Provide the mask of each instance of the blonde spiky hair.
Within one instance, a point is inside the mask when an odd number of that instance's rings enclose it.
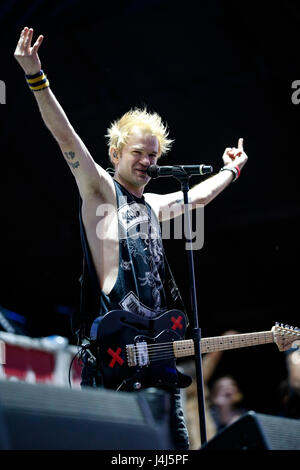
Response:
[[[134,108],[127,112],[119,119],[113,122],[107,131],[107,135],[105,136],[108,140],[109,149],[114,146],[119,152],[126,143],[131,131],[134,126],[139,126],[157,137],[159,145],[159,156],[165,154],[170,150],[173,140],[168,139],[169,132],[168,131],[167,124],[164,124],[160,116],[154,112],[149,112],[145,107],[144,109]]]

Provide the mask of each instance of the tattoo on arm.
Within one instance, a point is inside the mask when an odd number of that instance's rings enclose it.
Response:
[[[185,199],[181,198],[176,200],[169,206],[172,206],[174,204],[178,204],[182,205],[184,204],[184,200]],[[189,196],[188,202],[191,203],[191,199]]]
[[[71,151],[68,152],[63,152],[66,158],[67,163],[74,169],[78,168],[80,165],[78,161],[74,162],[69,160],[74,160],[75,156],[75,152]]]
[[[71,151],[67,152],[63,152],[65,156],[67,159],[72,159],[72,161],[75,157],[75,152]]]
[[[78,161],[73,163],[71,162],[66,162],[74,169],[78,168],[80,165]]]

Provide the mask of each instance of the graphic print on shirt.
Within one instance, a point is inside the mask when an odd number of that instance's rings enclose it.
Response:
[[[152,317],[161,313],[166,310],[161,307],[161,291],[163,290],[162,275],[164,273],[163,250],[161,238],[158,224],[154,222],[153,215],[149,214],[148,210],[146,206],[135,201],[128,201],[125,195],[120,202],[118,210],[119,226],[119,235],[121,244],[128,249],[129,256],[133,259],[120,259],[120,268],[129,272],[133,263],[140,268],[136,280],[138,284],[137,288],[145,289],[145,287],[149,290],[151,297],[151,308],[148,307],[139,300],[138,296],[131,291],[121,300],[120,304],[122,308],[142,315],[148,317]]]
[[[150,309],[139,300],[134,292],[130,291],[122,300],[119,304],[123,310],[138,314],[144,317],[151,318],[153,318],[157,316],[157,311]]]
[[[152,272],[146,272],[144,278],[140,277],[139,278],[140,282],[141,281],[140,285],[143,286],[147,285],[151,287],[152,289],[152,295],[154,303],[154,308],[155,312],[160,311],[161,301],[160,290],[162,289],[162,285],[159,276],[155,277],[155,274]]]
[[[129,261],[130,262],[122,260],[121,261],[120,267],[124,270],[126,271],[130,271],[131,269],[131,262]]]

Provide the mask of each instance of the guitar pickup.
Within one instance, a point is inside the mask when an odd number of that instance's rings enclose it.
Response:
[[[135,344],[137,345],[132,344],[130,345],[126,345],[128,366],[130,367],[137,366],[144,366],[148,365],[149,361],[148,350],[148,345],[146,341],[142,341],[144,342],[139,342]]]

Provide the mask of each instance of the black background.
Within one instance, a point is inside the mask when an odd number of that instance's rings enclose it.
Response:
[[[23,26],[34,27],[34,39],[41,33],[45,36],[39,55],[53,91],[96,161],[105,167],[108,163],[105,133],[110,123],[132,107],[145,105],[158,112],[170,127],[170,137],[175,139],[173,150],[159,164],[211,164],[217,172],[221,166],[225,147],[237,145],[238,138],[242,137],[249,160],[240,178],[205,208],[205,237],[203,249],[194,252],[199,318],[202,336],[216,336],[232,328],[242,333],[270,329],[276,321],[298,326],[299,194],[299,153],[298,136],[300,107],[292,103],[292,81],[300,79],[298,41],[300,9],[297,1],[264,2],[215,0],[196,2],[179,2],[166,0],[97,2],[72,0],[68,1],[1,2],[0,10],[1,42],[1,79],[6,83],[6,104],[1,106],[1,186],[0,305],[25,316],[30,336],[64,335],[74,342],[70,329],[70,312],[78,309],[82,256],[79,236],[77,187],[56,143],[44,125],[33,97],[25,82],[23,71],[12,56]],[[256,411],[273,413],[277,411],[277,387],[286,374],[284,354],[273,344],[228,352],[224,354],[215,375],[227,372],[236,376],[245,392],[248,406]],[[189,300],[188,273],[183,241],[165,241],[165,247],[175,276],[187,304]],[[161,193],[180,190],[179,184],[174,178],[151,181],[146,190]],[[193,177],[192,185],[201,180]]]

